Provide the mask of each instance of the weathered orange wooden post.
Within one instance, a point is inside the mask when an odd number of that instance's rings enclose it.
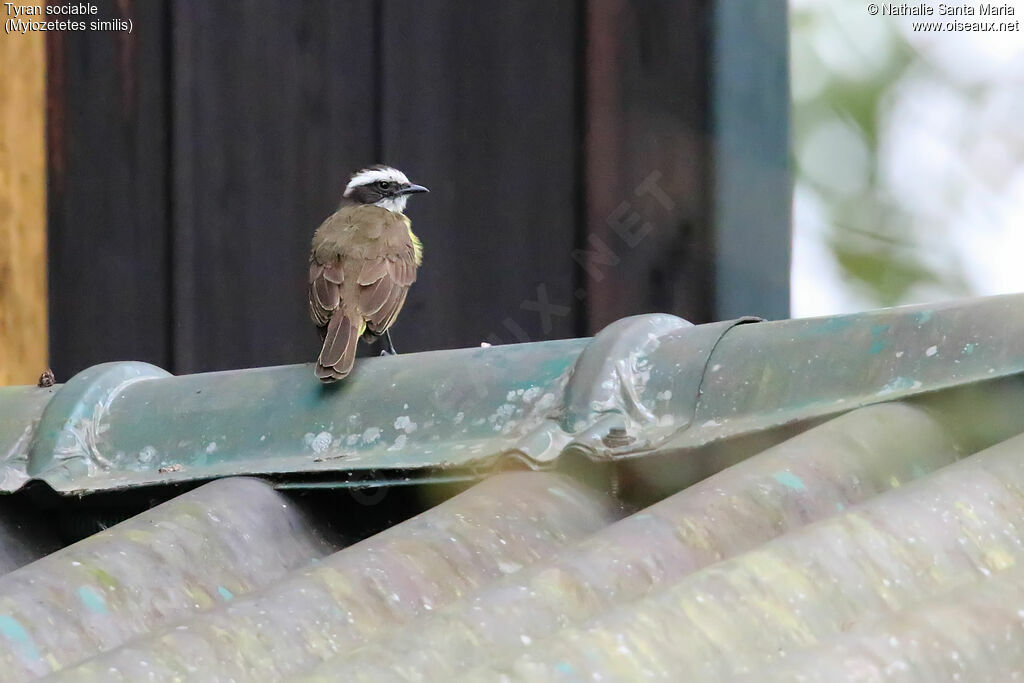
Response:
[[[47,364],[46,244],[45,97],[45,33],[31,32],[23,35],[8,34],[0,37],[0,67],[4,76],[0,80],[0,385],[34,383]]]

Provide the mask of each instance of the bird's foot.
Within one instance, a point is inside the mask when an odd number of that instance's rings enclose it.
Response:
[[[386,344],[383,351],[381,355],[397,355],[398,353],[394,346],[393,341],[391,337],[390,330],[385,331],[384,340]]]

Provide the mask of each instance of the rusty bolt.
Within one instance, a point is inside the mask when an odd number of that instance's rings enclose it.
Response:
[[[635,437],[627,433],[626,429],[621,427],[612,427],[602,439],[603,444],[610,448],[618,448],[630,445],[635,441]]]

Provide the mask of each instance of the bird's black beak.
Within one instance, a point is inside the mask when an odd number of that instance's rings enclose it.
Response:
[[[398,194],[403,195],[418,193],[428,193],[429,191],[426,187],[416,184],[407,184],[400,188]]]

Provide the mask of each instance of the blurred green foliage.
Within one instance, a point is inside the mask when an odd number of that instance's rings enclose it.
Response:
[[[893,89],[905,86],[908,73],[919,73],[930,68],[900,33],[879,22],[870,22],[874,29],[883,31],[885,35],[873,34],[874,48],[862,45],[858,32],[864,25],[851,27],[843,20],[853,11],[863,12],[863,7],[841,7],[837,2],[803,2],[791,11],[794,79],[806,78],[821,85],[800,98],[801,84],[796,82],[793,121],[798,186],[808,189],[820,202],[827,228],[825,240],[846,282],[881,307],[906,303],[908,294],[917,285],[942,284],[945,289],[967,289],[955,261],[939,269],[922,256],[927,249],[913,229],[914,208],[892,193],[881,174],[885,118]],[[867,162],[862,184],[855,188],[837,187],[820,167],[808,168],[799,155],[819,127],[837,121],[856,132],[863,144]],[[861,67],[844,72],[826,59],[825,50],[833,56],[845,50],[849,61]],[[852,160],[843,157],[842,150],[834,150],[825,168],[834,173]],[[879,41],[884,41],[884,50],[877,50]],[[834,41],[822,50],[824,41]]]

